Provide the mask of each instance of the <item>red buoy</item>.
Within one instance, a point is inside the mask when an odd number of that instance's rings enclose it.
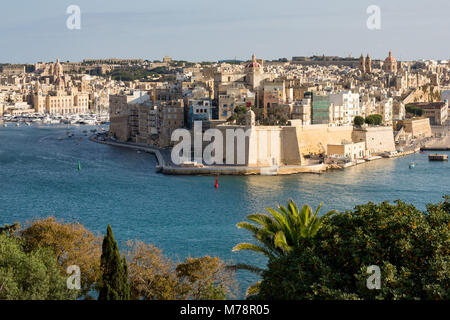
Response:
[[[215,182],[215,187],[217,190],[218,186],[218,180],[216,175]]]

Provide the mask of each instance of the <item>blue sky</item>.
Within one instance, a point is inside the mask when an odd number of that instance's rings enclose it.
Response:
[[[370,53],[372,57],[384,59],[390,49],[396,58],[404,60],[419,59],[450,59],[450,0],[419,1],[413,0],[346,0],[342,1],[330,0],[305,1],[301,0],[228,0],[224,1],[208,0],[167,0],[163,1],[147,0],[108,1],[98,0],[14,0],[0,3],[0,62],[21,63],[60,60],[79,61],[84,58],[104,58],[111,57],[126,58],[161,59],[165,54],[177,59],[196,61],[214,61],[233,58],[250,59],[252,52],[263,59],[318,54],[348,56],[358,56],[362,53]],[[367,7],[372,4],[381,7],[381,30],[370,30],[366,28]],[[81,7],[81,30],[66,29],[67,7],[73,4]]]

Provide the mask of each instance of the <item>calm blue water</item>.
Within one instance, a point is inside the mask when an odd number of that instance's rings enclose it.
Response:
[[[263,264],[265,260],[257,255],[248,253],[232,253],[231,249],[237,243],[250,240],[249,234],[236,228],[236,224],[251,213],[264,211],[265,207],[283,203],[292,198],[299,204],[308,203],[314,207],[324,200],[322,212],[333,209],[341,210],[352,209],[354,205],[374,201],[402,199],[424,209],[426,203],[439,201],[444,194],[450,194],[450,162],[429,162],[426,154],[418,154],[396,159],[384,159],[339,171],[328,172],[322,175],[308,174],[275,177],[259,176],[237,177],[219,177],[219,190],[214,190],[214,177],[188,176],[166,176],[155,172],[156,161],[152,155],[90,142],[82,131],[93,127],[76,127],[71,129],[76,136],[67,139],[65,127],[46,126],[16,127],[11,125],[6,128],[0,126],[0,225],[18,221],[22,223],[33,218],[51,216],[78,221],[93,231],[105,232],[107,224],[111,224],[117,240],[137,239],[154,244],[175,260],[191,256],[213,255],[236,262]],[[238,275],[241,288],[245,290],[256,278],[247,272],[243,272]],[[417,167],[409,170],[408,165],[413,158]],[[79,160],[82,167],[81,171],[76,170]]]

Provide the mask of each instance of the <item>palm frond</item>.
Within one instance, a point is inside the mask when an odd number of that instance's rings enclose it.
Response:
[[[292,248],[289,245],[286,238],[284,233],[280,230],[275,236],[274,241],[275,245],[279,248],[283,250],[285,252],[290,252]]]
[[[230,265],[225,268],[233,271],[242,270],[246,270],[254,273],[259,275],[263,275],[262,274],[265,270],[263,269],[252,265],[239,263],[240,264]]]
[[[258,281],[258,282],[250,286],[246,291],[246,297],[247,297],[258,294],[260,290],[261,282],[263,281]]]
[[[233,252],[243,250],[247,250],[264,254],[265,255],[270,258],[274,258],[275,257],[273,253],[268,250],[267,249],[257,245],[249,243],[238,243],[232,250]]]

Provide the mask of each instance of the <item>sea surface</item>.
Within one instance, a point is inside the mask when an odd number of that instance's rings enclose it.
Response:
[[[302,174],[287,176],[219,176],[219,189],[214,188],[215,178],[210,176],[167,176],[155,172],[156,160],[153,155],[91,142],[83,131],[101,127],[82,126],[74,127],[49,125],[15,126],[11,124],[6,127],[0,127],[0,225],[18,222],[25,223],[31,219],[52,216],[69,221],[78,221],[93,231],[105,233],[107,225],[111,224],[115,236],[121,246],[129,239],[137,239],[154,244],[174,260],[181,260],[188,256],[219,256],[227,261],[264,265],[265,259],[256,254],[241,252],[233,253],[231,248],[239,242],[252,240],[249,233],[236,227],[237,222],[245,220],[246,215],[257,212],[292,199],[300,205],[307,203],[314,207],[323,201],[322,213],[332,209],[351,210],[355,205],[370,202],[392,201],[399,199],[425,210],[426,203],[441,201],[443,194],[450,194],[450,162],[429,162],[426,154],[417,154],[395,159],[382,159],[342,170],[330,171],[323,174]],[[254,275],[243,271],[238,273],[241,298],[246,288],[257,279]],[[409,169],[410,160],[417,164],[414,169]],[[67,131],[74,132],[74,137],[68,138]],[[78,163],[82,166],[79,172]]]

